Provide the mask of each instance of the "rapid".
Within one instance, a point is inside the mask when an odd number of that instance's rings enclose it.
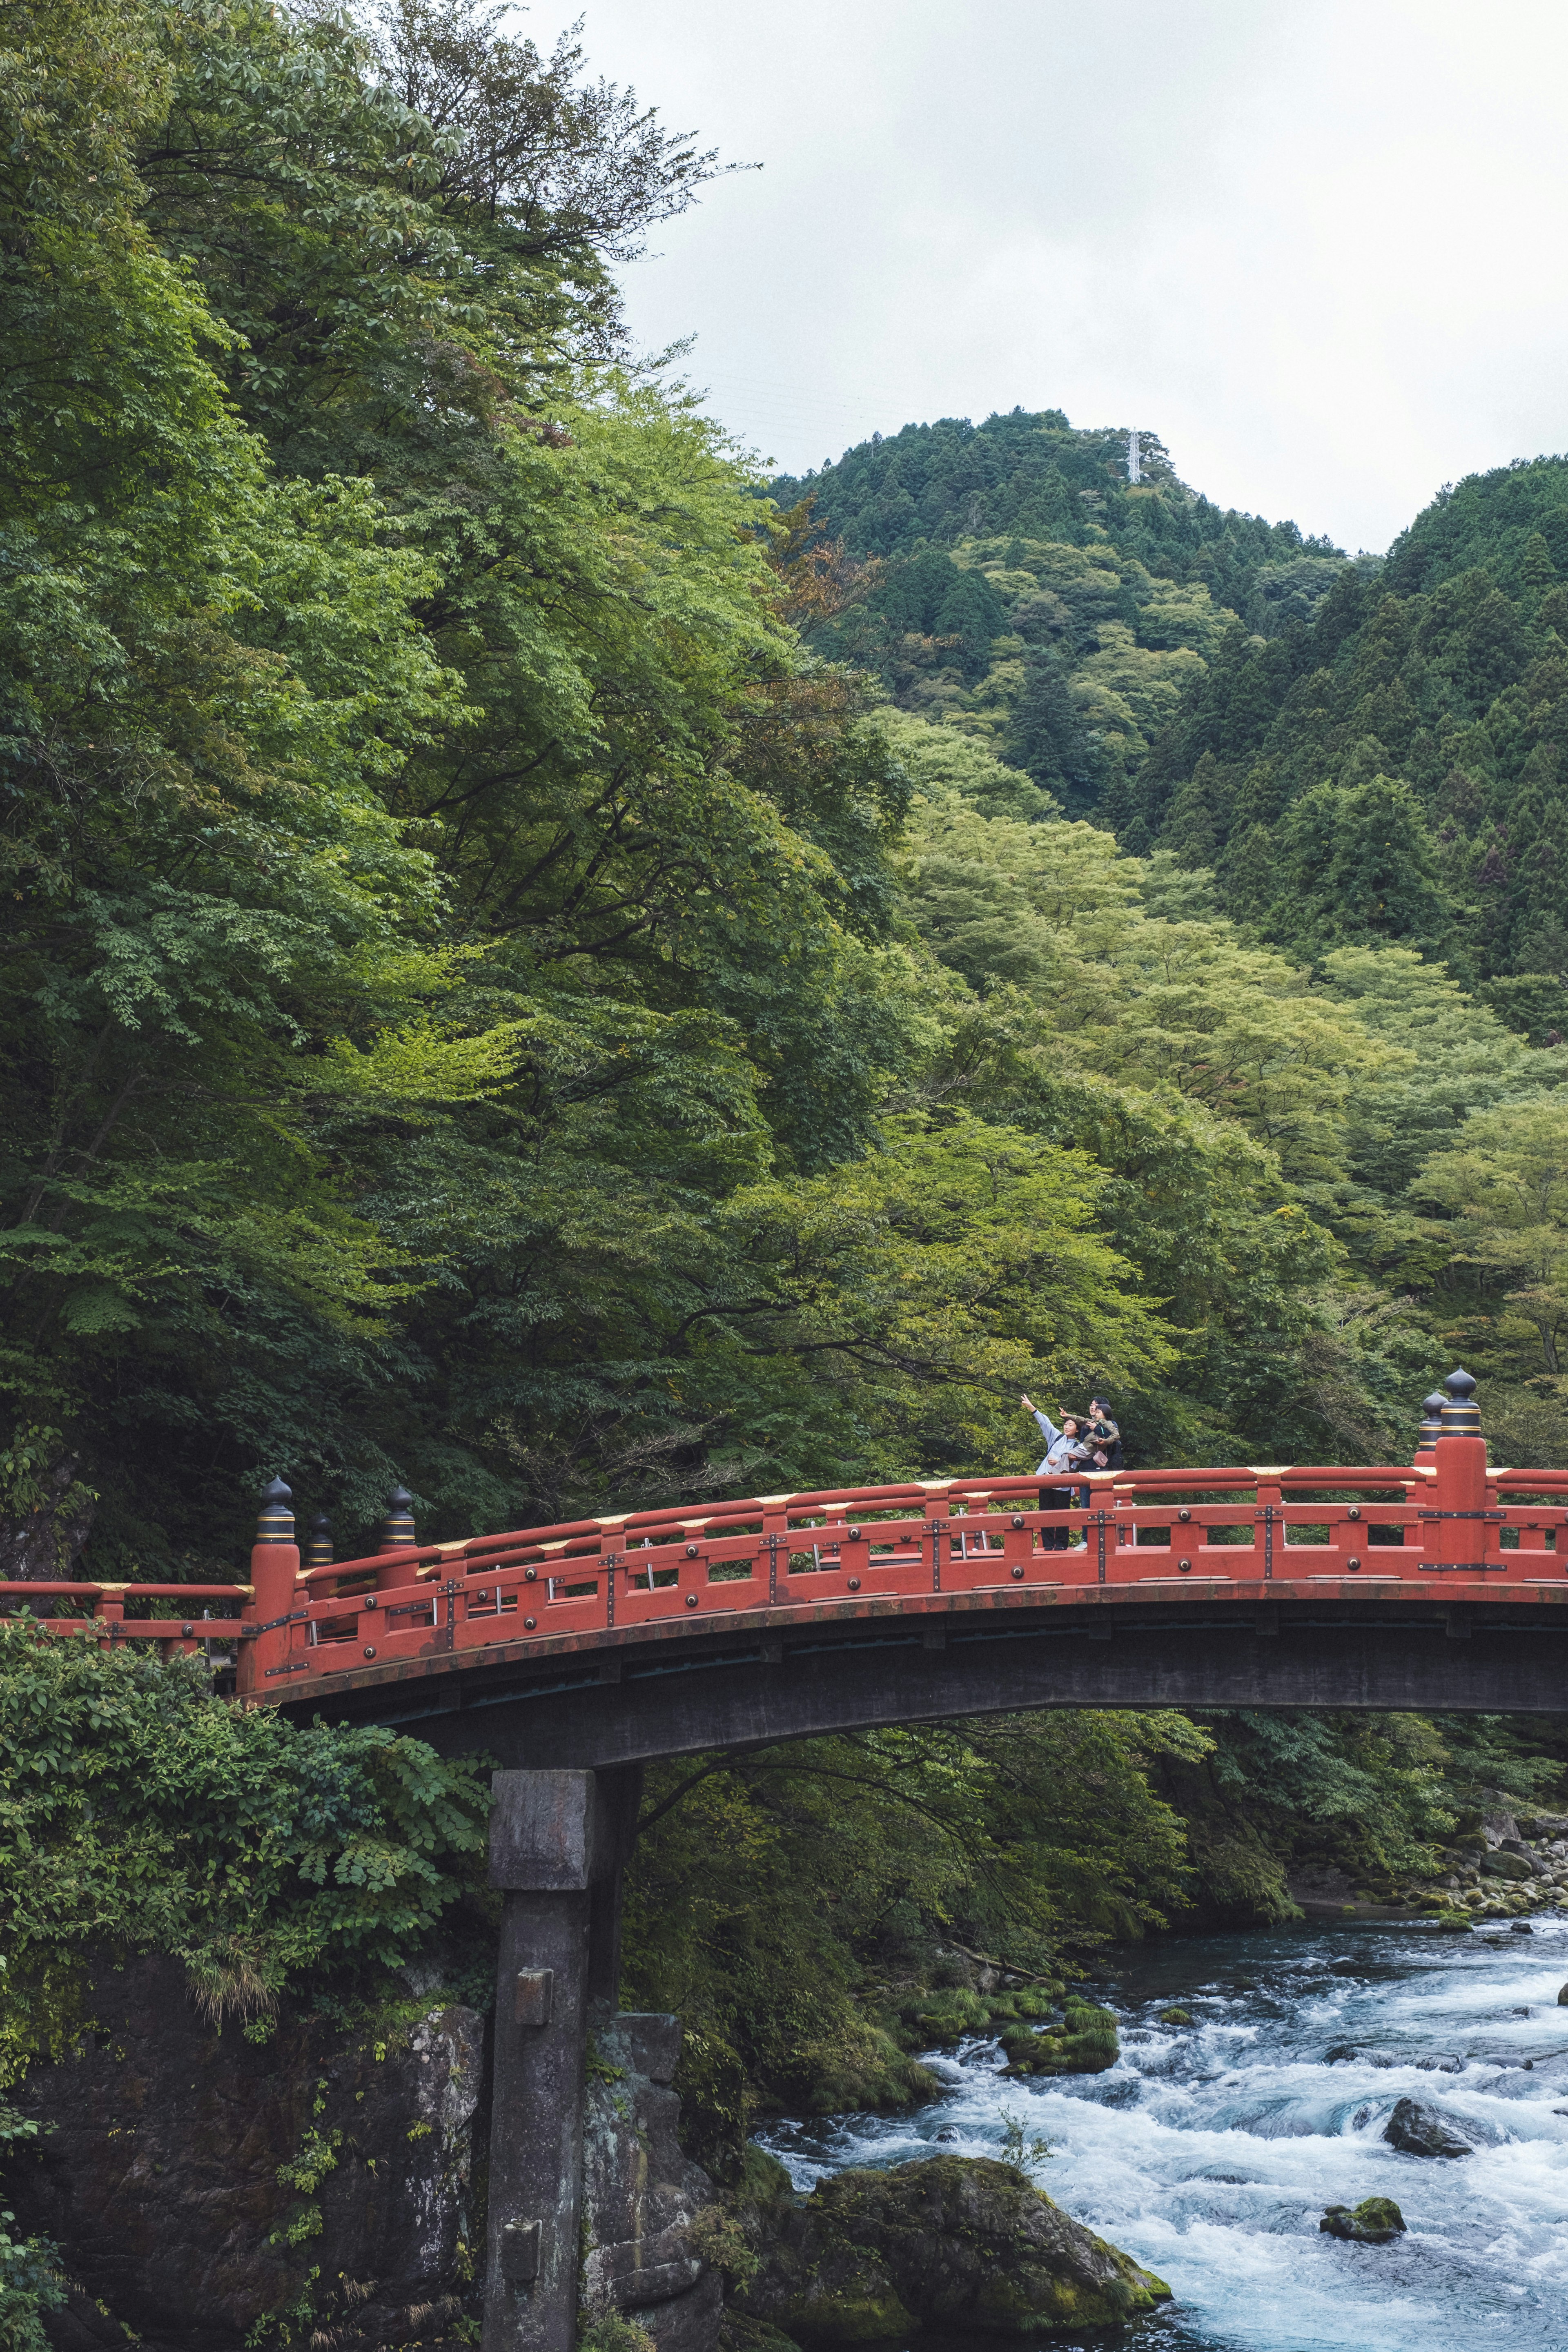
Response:
[[[761,2137],[802,2189],[847,2165],[900,2165],[931,2152],[999,2157],[1011,2122],[1052,2145],[1035,2179],[1064,2209],[1167,2280],[1176,2298],[1155,2317],[1081,2342],[1133,2352],[1469,2352],[1507,2344],[1512,2352],[1568,2352],[1568,2008],[1557,2004],[1568,1973],[1568,1921],[1547,1915],[1528,1933],[1443,1934],[1419,1924],[1304,1927],[1177,1940],[1118,1961],[1089,1989],[1119,2014],[1121,2055],[1099,2076],[1011,2080],[997,2043],[976,2038],[926,2062],[952,2085],[950,2095],[909,2116],[778,2124]],[[1459,2158],[1407,2155],[1384,2141],[1384,2125],[1402,2096],[1436,2106],[1474,2152]],[[1341,2242],[1318,2230],[1324,2206],[1392,2196],[1402,2209],[1408,2234],[1383,2246]],[[1190,2027],[1162,2024],[1159,2011],[1178,2005],[1192,2014]]]

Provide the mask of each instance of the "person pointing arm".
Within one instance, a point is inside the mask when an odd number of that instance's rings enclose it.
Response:
[[[1044,1472],[1047,1465],[1049,1448],[1059,1441],[1062,1433],[1050,1420],[1047,1414],[1036,1406],[1026,1393],[1020,1398],[1023,1408],[1033,1415],[1047,1441],[1047,1455],[1037,1466],[1037,1475]]]

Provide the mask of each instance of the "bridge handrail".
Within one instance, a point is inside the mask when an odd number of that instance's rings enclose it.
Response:
[[[1447,1593],[1568,1592],[1552,1553],[1568,1517],[1568,1473],[1489,1471],[1461,1398],[1458,1424],[1407,1465],[1259,1464],[979,1475],[774,1494],[624,1512],[420,1546],[406,1517],[391,1519],[380,1550],[298,1569],[298,1552],[259,1543],[254,1557],[260,1641],[242,1666],[242,1688],[275,1698],[279,1681],[395,1672],[444,1652],[539,1654],[744,1621],[787,1624],[832,1615],[1131,1597],[1310,1595],[1327,1585],[1426,1593],[1442,1577]]]
[[[0,1581],[0,1610],[45,1599],[85,1601],[90,1614],[36,1620],[39,1629],[178,1645],[238,1640],[241,1695],[279,1698],[298,1688],[414,1670],[448,1652],[456,1664],[479,1663],[498,1646],[524,1657],[746,1622],[784,1626],[842,1616],[1151,1599],[1321,1597],[1324,1587],[1403,1598],[1568,1599],[1568,1470],[1489,1468],[1466,1374],[1458,1374],[1411,1465],[1162,1465],[1131,1470],[984,1475],[791,1492],[640,1509],[420,1545],[399,1489],[379,1549],[351,1559],[300,1561],[286,1486],[268,1488],[247,1583],[188,1585],[56,1580]],[[129,1617],[129,1608],[225,1601],[238,1617]]]
[[[603,1551],[606,1536],[625,1545],[649,1540],[661,1530],[712,1535],[726,1524],[739,1526],[767,1517],[798,1520],[849,1503],[887,1509],[906,1499],[921,1505],[1038,1493],[1042,1485],[1063,1484],[1121,1495],[1150,1488],[1164,1493],[1255,1489],[1258,1483],[1366,1489],[1413,1485],[1435,1475],[1423,1465],[1395,1469],[1335,1465],[1228,1466],[1094,1472],[1045,1482],[1038,1475],[971,1477],[881,1486],[804,1491],[582,1519],[426,1545],[400,1543],[376,1552],[304,1569],[300,1580],[308,1585],[381,1571],[393,1560],[431,1575],[457,1564],[487,1569],[504,1564],[495,1556],[594,1544]]]

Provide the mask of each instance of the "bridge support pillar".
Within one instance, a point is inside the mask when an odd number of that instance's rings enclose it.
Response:
[[[590,2031],[617,2006],[622,1872],[635,1830],[642,1769],[636,1767],[599,1770],[518,1770],[494,1775],[489,1878],[505,1895],[498,1965],[492,2116],[482,2352],[572,2352],[575,2341],[582,2206],[584,2101]]]

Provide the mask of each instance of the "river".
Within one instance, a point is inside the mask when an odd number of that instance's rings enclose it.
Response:
[[[1443,1935],[1421,1925],[1316,1927],[1169,1941],[1118,1958],[1087,1989],[1119,2013],[1122,2056],[1106,2074],[1051,2080],[1001,2080],[998,2046],[980,2040],[928,2058],[952,2095],[909,2116],[776,2125],[761,2137],[802,2189],[849,2164],[893,2165],[937,2151],[997,2156],[1008,2116],[1054,2147],[1036,2178],[1064,2209],[1166,2279],[1177,2299],[1154,2317],[1081,2342],[1107,2352],[1568,2352],[1568,2010],[1556,2004],[1568,1972],[1568,1919],[1536,1917],[1531,1934]],[[1383,2127],[1402,2095],[1439,2105],[1476,2151],[1462,2158],[1415,2158],[1385,2143]],[[1318,2231],[1323,2207],[1378,2194],[1399,2202],[1408,2234],[1383,2247],[1342,2243]],[[1179,2004],[1194,2016],[1191,2028],[1161,2025],[1159,2010]]]

